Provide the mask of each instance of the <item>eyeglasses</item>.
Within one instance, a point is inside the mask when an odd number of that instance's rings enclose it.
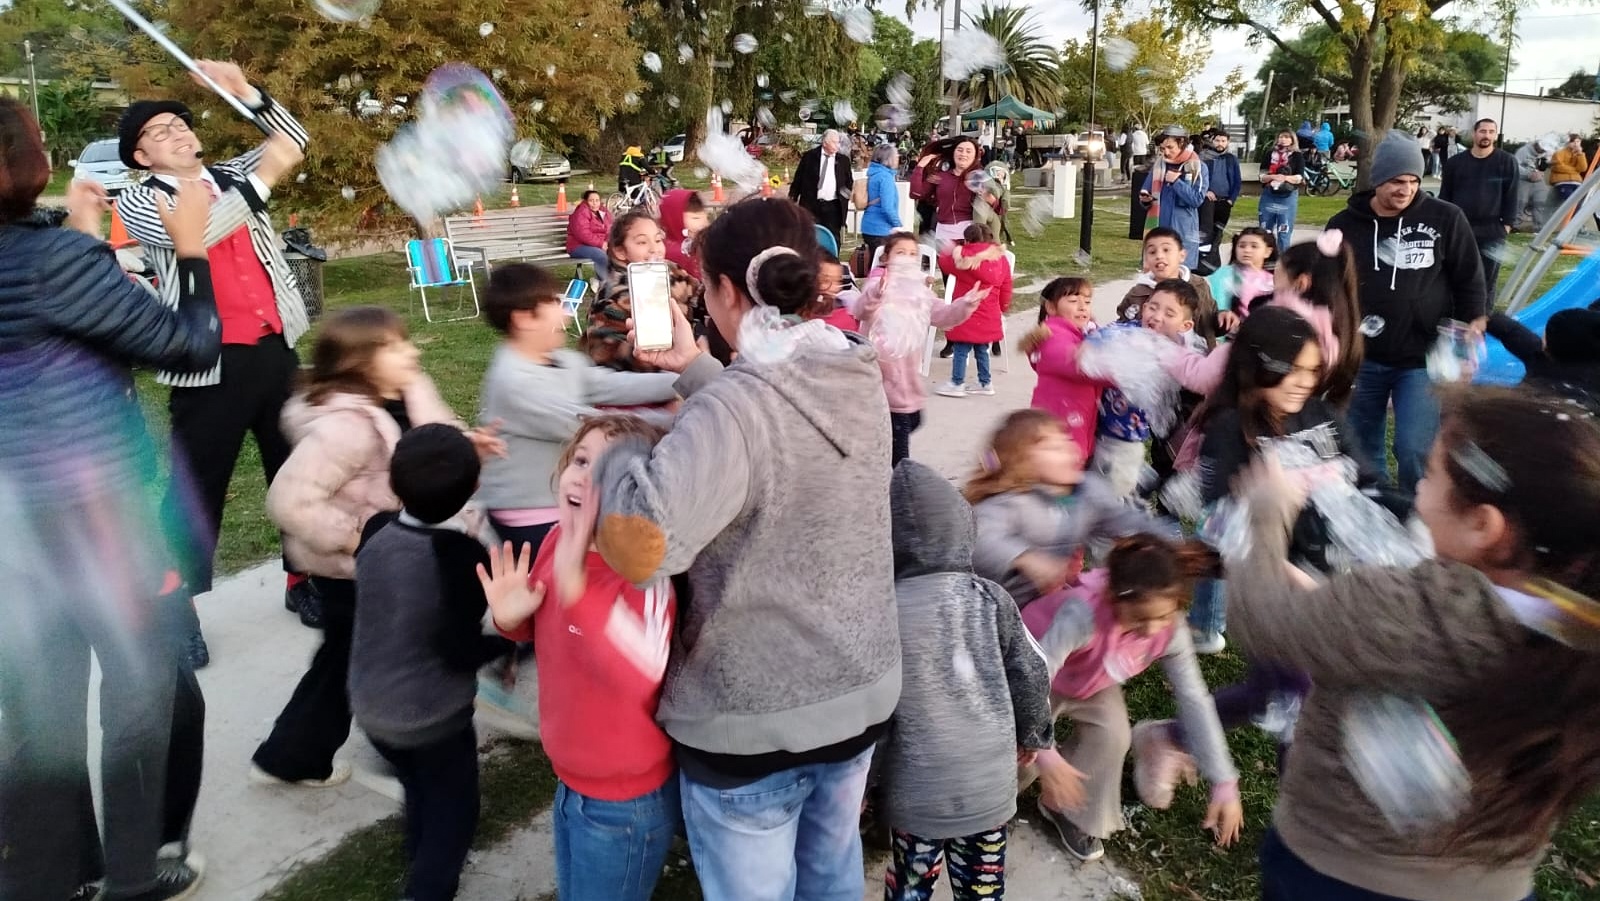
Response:
[[[152,126],[140,132],[140,138],[147,136],[156,143],[163,143],[170,139],[174,134],[185,134],[191,132],[190,126],[182,118],[175,118],[165,123]]]

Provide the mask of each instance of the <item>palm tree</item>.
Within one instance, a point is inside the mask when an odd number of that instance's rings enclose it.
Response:
[[[1040,25],[1028,10],[1007,4],[995,5],[985,2],[976,15],[968,15],[966,26],[985,31],[998,41],[1004,51],[1005,65],[996,70],[980,72],[960,86],[962,97],[980,107],[990,105],[1008,94],[1029,105],[1048,110],[1055,110],[1062,100],[1057,51],[1041,34]]]

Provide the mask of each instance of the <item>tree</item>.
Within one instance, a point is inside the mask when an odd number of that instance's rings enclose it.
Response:
[[[1344,86],[1346,58],[1340,40],[1325,24],[1313,23],[1288,42],[1292,52],[1275,46],[1256,74],[1263,85],[1272,72],[1274,87],[1266,120],[1273,125],[1292,125],[1301,121],[1321,119],[1326,108],[1348,102]],[[1404,84],[1396,116],[1401,123],[1430,106],[1447,113],[1466,111],[1468,95],[1484,84],[1500,84],[1505,74],[1505,48],[1489,37],[1448,21],[1439,49],[1419,62]],[[1247,92],[1240,101],[1241,112],[1252,122],[1260,121],[1263,91]]]
[[[86,81],[75,81],[59,78],[39,88],[39,112],[40,126],[46,137],[53,159],[60,160],[75,156],[90,142],[104,134],[108,110],[97,101],[91,84]]]
[[[1149,17],[1127,20],[1120,11],[1107,12],[1102,28],[1095,109],[1099,123],[1115,127],[1132,120],[1154,127],[1174,122],[1196,127],[1223,98],[1238,96],[1244,86],[1242,72],[1235,68],[1218,88],[1202,96],[1196,92],[1192,78],[1205,67],[1210,57],[1209,43],[1195,35],[1184,35],[1164,27],[1159,20]],[[1060,80],[1064,100],[1063,111],[1067,122],[1089,122],[1092,51],[1088,38],[1067,40],[1060,55]],[[1133,50],[1131,59],[1111,61],[1104,50],[1109,45]]]
[[[1239,27],[1251,29],[1253,41],[1268,41],[1291,57],[1304,57],[1304,51],[1294,46],[1291,37],[1300,26],[1314,22],[1322,24],[1335,36],[1341,71],[1332,77],[1349,99],[1352,121],[1360,136],[1364,156],[1401,119],[1406,81],[1424,62],[1426,56],[1444,51],[1446,24],[1434,17],[1454,1],[1448,0],[1274,0],[1174,0],[1160,8],[1175,26],[1203,31]],[[1520,0],[1499,0],[1495,7],[1509,12]],[[1360,187],[1366,187],[1367,170],[1360,171]]]
[[[1550,97],[1559,98],[1593,100],[1600,100],[1600,85],[1597,85],[1597,76],[1580,69],[1571,74],[1564,82],[1547,92]]]
[[[873,111],[891,102],[888,92],[890,82],[902,72],[912,77],[912,102],[908,111],[912,120],[909,128],[915,134],[924,135],[944,113],[943,86],[938,74],[940,65],[938,43],[931,40],[917,40],[909,27],[897,19],[876,12],[874,40],[869,50],[882,62],[882,73],[869,92],[867,104]]]
[[[122,20],[109,6],[99,3],[80,3],[73,0],[12,0],[0,13],[0,75],[26,75],[23,41],[31,41],[35,57],[35,73],[40,80],[51,80],[66,75],[81,75],[66,65],[69,56],[83,41],[112,40],[123,30]]]
[[[628,21],[614,0],[526,0],[510,15],[494,0],[471,0],[445,5],[419,0],[386,0],[378,17],[360,24],[337,24],[318,17],[303,0],[164,0],[161,16],[171,23],[169,33],[195,56],[234,60],[305,125],[313,138],[302,171],[306,179],[277,186],[277,209],[317,213],[317,224],[337,233],[384,222],[399,228],[405,221],[386,202],[372,163],[374,152],[411,114],[419,91],[431,70],[446,62],[462,61],[489,73],[515,115],[518,132],[559,150],[575,135],[593,135],[641,83],[636,73],[638,51],[627,33]],[[258,142],[261,136],[215,96],[193,84],[142,34],[129,45],[135,61],[117,72],[131,96],[175,96],[190,103],[204,122],[196,122],[213,160]],[[346,187],[357,193],[355,204],[342,199]]]
[[[1061,103],[1061,89],[1057,54],[1041,35],[1039,23],[1027,9],[1006,5],[991,5],[985,1],[977,13],[968,15],[967,26],[986,32],[997,40],[1003,50],[1004,63],[998,70],[977,72],[960,87],[961,96],[975,107],[988,106],[1009,95],[1030,105],[1052,111]]]

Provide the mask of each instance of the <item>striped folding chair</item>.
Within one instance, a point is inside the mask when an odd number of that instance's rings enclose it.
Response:
[[[455,259],[450,241],[442,237],[425,239],[413,239],[407,242],[407,256],[411,279],[409,287],[420,292],[426,322],[435,322],[426,294],[427,288],[440,289],[451,287],[465,288],[471,296],[472,312],[466,315],[464,298],[457,304],[456,315],[438,320],[444,322],[477,318],[480,312],[472,270],[469,261]]]

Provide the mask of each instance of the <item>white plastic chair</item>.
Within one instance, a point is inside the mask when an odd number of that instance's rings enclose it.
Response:
[[[1001,358],[999,366],[1000,371],[1010,373],[1010,367],[1012,348],[1007,334],[1005,314],[1002,314],[1002,325]],[[1008,249],[1004,253],[1007,262],[1009,274],[1015,279],[1016,265],[1016,256],[1014,252]]]
[[[928,377],[931,371],[931,365],[937,340],[938,330],[930,324],[927,332],[923,357],[919,373],[924,377]],[[944,295],[942,302],[946,304],[953,302],[956,280],[952,274],[946,278]]]

